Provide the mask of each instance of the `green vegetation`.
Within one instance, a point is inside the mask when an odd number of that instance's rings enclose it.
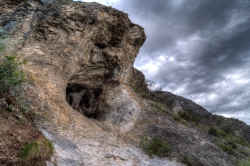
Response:
[[[2,94],[9,90],[13,87],[21,84],[22,83],[27,81],[25,74],[22,70],[18,69],[21,65],[26,63],[26,61],[20,61],[17,57],[16,55],[8,55],[10,56],[5,56],[3,60],[0,60],[0,94]]]
[[[192,121],[193,119],[192,115],[187,111],[182,111],[178,113],[179,117],[181,117],[183,119],[187,120]]]
[[[226,132],[221,127],[217,125],[218,126],[211,126],[207,128],[203,126],[200,126],[198,127],[205,131],[209,134],[214,136],[223,140],[225,142],[217,144],[217,146],[225,152],[230,155],[235,155],[234,150],[236,150],[237,146],[237,144],[240,145],[247,147],[250,147],[250,143],[247,140],[240,136],[236,136],[229,132]],[[228,131],[228,129],[226,130]]]
[[[169,152],[173,150],[168,146],[167,142],[158,138],[154,137],[152,139],[148,139],[148,138],[141,139],[140,146],[141,146],[145,153],[151,157],[154,155],[156,155],[160,157],[164,157]]]
[[[171,111],[170,113],[168,108],[167,108],[162,104],[158,102],[159,103],[152,102],[151,104],[154,108],[156,111],[161,112],[167,113],[167,114],[171,115]]]
[[[4,39],[6,36],[4,30],[0,28],[0,55],[2,53],[5,47],[5,39]],[[1,21],[1,17],[0,19]]]
[[[3,30],[0,30],[0,95],[8,91],[13,87],[21,84],[22,83],[27,81],[25,74],[21,69],[20,71],[20,66],[26,63],[26,61],[24,60],[20,60],[17,56],[17,55],[12,53],[6,52],[5,43],[5,38],[4,40],[5,35]]]
[[[21,105],[20,110],[23,114],[27,112],[29,109],[28,107],[22,106]]]
[[[12,110],[16,107],[14,105],[10,104],[6,109],[9,111],[14,111]]]
[[[161,108],[158,104],[152,103],[153,107],[158,111],[161,112],[165,112],[165,110]]]
[[[4,45],[3,41],[0,41],[0,51],[1,53],[4,49]]]
[[[5,115],[9,120],[12,115],[18,117],[17,112],[15,115],[11,112],[16,109],[25,115],[28,108],[24,106],[15,99],[12,95],[10,95],[10,90],[15,87],[20,85],[25,82],[30,81],[26,77],[25,73],[20,69],[21,65],[25,64],[27,60],[20,60],[16,54],[12,53],[9,49],[5,48],[5,40],[4,31],[0,30],[0,98],[3,97],[5,98],[7,103],[1,110],[7,110]],[[37,159],[46,159],[52,155],[54,151],[54,148],[51,141],[47,140],[42,136],[34,141],[27,143],[19,154],[19,156],[22,162],[27,164],[29,161]],[[16,124],[19,123],[21,119],[17,120],[14,120],[12,123]]]
[[[189,107],[183,107],[184,110],[176,114],[170,109],[173,105],[176,98],[167,92],[162,92],[160,86],[159,88],[155,87],[155,83],[151,81],[146,81],[144,75],[139,71],[135,69],[133,75],[133,79],[130,80],[130,85],[133,90],[142,97],[148,100],[152,103],[151,106],[157,111],[166,113],[173,117],[174,120],[179,122],[187,126],[195,126],[210,135],[215,137],[211,141],[216,145],[222,150],[231,156],[235,162],[250,156],[250,152],[248,152],[250,147],[250,142],[248,134],[250,130],[241,121],[234,119],[230,118],[226,118],[221,116],[208,113],[200,107],[193,108],[188,106]],[[144,144],[144,149],[146,153],[152,156],[153,152],[151,145],[146,148]],[[189,164],[191,159],[188,156],[183,158],[184,163]],[[149,140],[144,140],[145,144],[149,144]],[[201,110],[199,113],[199,108]]]
[[[134,69],[133,73],[133,77],[130,81],[130,86],[133,90],[135,92],[141,96],[146,99],[153,100],[155,97],[155,93],[154,95],[153,90],[150,89],[150,87],[153,87],[155,83],[154,83],[151,81],[147,80],[146,82],[145,77],[140,71],[136,69]],[[157,87],[157,89],[161,89],[159,88]]]
[[[240,161],[238,165],[239,166],[250,166],[250,159],[242,161]]]
[[[180,116],[176,115],[173,116],[175,121],[177,121],[181,122],[182,120]]]
[[[193,166],[193,162],[194,162],[192,157],[190,156],[184,156],[181,160],[181,162],[187,165],[188,166]]]
[[[37,159],[44,159],[48,158],[53,154],[54,150],[54,148],[52,142],[44,139],[37,139],[39,140],[33,142],[29,142],[23,149],[20,154],[20,159],[21,157],[22,162],[27,163],[32,160]]]
[[[211,135],[218,137],[223,137],[227,134],[221,130],[216,128],[212,126],[210,127],[209,127],[207,132]]]
[[[225,152],[231,155],[235,154],[234,153],[234,149],[236,148],[234,144],[231,144],[227,142],[223,143],[216,145]]]
[[[234,134],[228,133],[218,128],[218,127],[212,126],[207,129],[208,134],[209,134],[222,139],[227,142],[218,145],[221,149],[229,154],[234,154],[232,153],[233,149],[236,149],[237,145],[238,144],[243,146],[250,147],[250,143],[248,142],[243,138],[238,136],[239,137],[232,135]]]
[[[19,107],[20,107],[21,112],[23,113],[28,110],[23,108],[20,103],[14,98],[16,97],[11,96],[9,91],[14,87],[19,86],[23,83],[29,81],[26,77],[25,73],[20,69],[21,65],[25,64],[27,60],[20,60],[16,54],[12,53],[11,49],[5,47],[6,37],[7,37],[2,29],[0,29],[0,96],[6,98],[7,102],[8,100],[8,105],[5,109],[9,111],[12,111]]]

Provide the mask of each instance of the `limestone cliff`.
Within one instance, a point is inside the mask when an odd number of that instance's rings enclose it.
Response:
[[[158,102],[149,98],[145,99],[133,88],[132,84],[147,91],[146,85],[137,79],[138,73],[133,67],[133,63],[140,48],[146,39],[143,28],[130,22],[127,14],[112,8],[96,3],[75,2],[68,0],[62,1],[56,0],[52,1],[46,0],[22,0],[16,1],[6,0],[1,2],[1,28],[6,34],[8,43],[21,59],[26,59],[28,63],[22,67],[26,74],[35,81],[25,84],[21,90],[23,98],[22,103],[28,106],[35,114],[34,122],[39,129],[48,139],[52,140],[55,147],[55,153],[49,164],[62,166],[77,165],[129,165],[171,165],[175,166],[182,165],[181,161],[190,157],[198,165],[217,166],[229,166],[233,164],[230,155],[222,151],[213,141],[215,139],[187,122],[185,125],[177,121],[173,117],[176,113],[176,107],[172,107],[173,103]],[[167,141],[173,150],[167,154],[165,158],[155,157],[151,158],[145,154],[139,145],[141,138],[151,138],[156,137]]]

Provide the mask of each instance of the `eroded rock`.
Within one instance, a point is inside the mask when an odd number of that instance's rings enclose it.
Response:
[[[55,0],[51,1],[21,0],[16,3],[9,1],[1,2],[1,14],[2,18],[0,24],[8,36],[8,46],[13,47],[21,59],[26,59],[28,63],[22,67],[29,77],[34,78],[33,82],[25,84],[22,90],[23,103],[31,108],[35,115],[35,124],[48,139],[52,140],[55,147],[54,162],[61,166],[76,165],[86,165],[90,166],[105,165],[136,165],[146,166],[153,165],[176,166],[183,165],[178,162],[185,153],[190,154],[194,148],[195,157],[201,159],[200,163],[209,166],[227,166],[231,165],[228,155],[212,144],[208,138],[192,128],[179,124],[166,114],[157,111],[151,106],[151,102],[144,99],[133,91],[129,85],[133,77],[142,76],[133,70],[133,63],[139,50],[146,38],[142,27],[134,24],[129,20],[128,15],[118,10],[95,3],[91,3]],[[173,150],[167,158],[149,158],[138,145],[142,137],[159,137],[169,142]],[[146,88],[145,84],[140,88],[141,92]]]

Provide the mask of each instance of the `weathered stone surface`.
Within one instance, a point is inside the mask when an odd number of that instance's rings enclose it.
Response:
[[[229,156],[213,144],[209,137],[194,128],[177,123],[172,117],[164,113],[155,111],[152,101],[144,99],[133,91],[129,85],[133,77],[142,76],[141,83],[144,78],[140,72],[133,69],[133,63],[139,50],[146,38],[142,27],[131,22],[126,14],[118,10],[95,3],[73,2],[67,0],[62,2],[58,0],[50,1],[21,0],[16,2],[8,1],[1,2],[1,28],[7,33],[9,42],[20,57],[27,60],[27,64],[23,66],[23,70],[35,81],[24,85],[22,92],[23,98],[22,102],[31,108],[36,115],[35,123],[47,138],[53,141],[55,148],[54,163],[61,166],[78,165],[96,166],[101,165],[139,165],[144,166],[157,165],[181,166],[180,161],[182,156],[191,156],[197,161],[197,165],[214,166],[231,166]],[[173,150],[167,158],[150,158],[143,152],[139,146],[140,139],[144,137],[158,137],[167,141]],[[179,104],[178,109],[183,108],[183,104]],[[143,85],[140,90],[145,89],[147,85]],[[169,106],[165,109],[175,109]]]

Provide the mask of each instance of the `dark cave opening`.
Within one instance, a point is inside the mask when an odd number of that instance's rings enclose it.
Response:
[[[72,84],[68,84],[67,88],[66,89],[66,100],[71,107],[89,118],[93,118],[98,119],[99,116],[100,118],[99,103],[98,105],[99,99],[99,97],[102,92],[102,90],[101,88],[93,89],[89,89],[85,87],[78,85]]]
[[[101,49],[103,49],[107,46],[105,44],[97,43],[95,43],[95,47],[96,46]]]

